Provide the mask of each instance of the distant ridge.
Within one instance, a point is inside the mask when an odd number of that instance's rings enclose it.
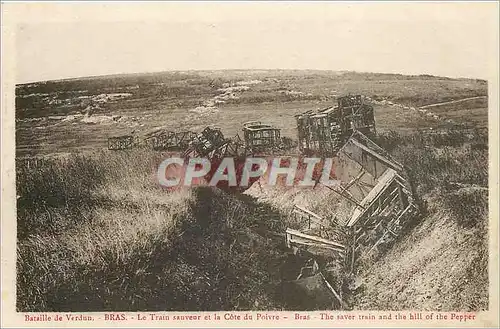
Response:
[[[425,73],[416,75],[393,73],[386,73],[343,70],[338,71],[330,70],[306,69],[223,69],[219,70],[178,70],[150,72],[124,73],[63,78],[50,80],[36,81],[19,83],[15,86],[23,86],[36,84],[65,82],[103,79],[107,80],[112,79],[121,79],[129,77],[134,78],[158,76],[185,75],[199,76],[210,75],[220,76],[231,75],[258,76],[263,74],[284,75],[305,75],[328,76],[336,77],[341,76],[348,79],[383,80],[407,80],[416,78],[420,79],[439,80],[467,80],[484,81],[486,80],[475,78],[459,77],[455,78],[442,76],[437,76]]]

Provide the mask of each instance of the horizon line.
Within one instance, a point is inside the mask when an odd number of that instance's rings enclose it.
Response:
[[[427,76],[438,78],[461,80],[476,80],[489,81],[485,78],[456,76],[457,77],[437,75],[429,73],[421,73],[417,74],[388,72],[365,71],[349,70],[320,69],[308,68],[255,68],[250,69],[244,68],[229,68],[227,69],[178,69],[154,71],[128,72],[112,73],[108,73],[84,76],[66,77],[56,78],[45,80],[33,80],[15,83],[16,86],[39,83],[56,82],[101,78],[132,75],[141,75],[165,73],[201,72],[209,72],[213,71],[217,72],[232,71],[312,71],[325,72],[346,73],[369,74],[394,75],[406,76],[410,77]]]

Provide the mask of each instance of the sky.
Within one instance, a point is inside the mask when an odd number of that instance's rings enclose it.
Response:
[[[453,77],[488,78],[497,68],[495,60],[498,53],[498,5],[494,3],[304,3],[218,3],[78,4],[24,4],[23,14],[15,17],[15,53],[17,83],[66,78],[109,74],[183,70],[247,69],[314,69],[413,74],[428,74]],[[12,17],[20,6],[12,7]]]

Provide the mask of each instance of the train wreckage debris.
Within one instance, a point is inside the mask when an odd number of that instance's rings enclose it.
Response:
[[[294,220],[302,226],[298,229],[286,228],[286,245],[296,253],[308,253],[313,260],[305,265],[296,279],[303,280],[308,277],[320,276],[319,282],[323,282],[326,290],[330,291],[337,306],[343,309],[347,307],[339,292],[338,282],[347,278],[340,278],[335,282],[329,279],[329,270],[342,268],[342,273],[353,273],[359,260],[396,239],[407,225],[419,212],[413,187],[404,167],[371,139],[376,136],[374,110],[369,98],[358,95],[348,95],[337,98],[337,104],[317,112],[309,111],[296,115],[298,150],[303,158],[314,156],[329,157],[335,169],[335,179],[345,183],[334,185],[322,184],[322,180],[314,179],[314,187],[318,184],[324,185],[349,205],[350,212],[347,217],[334,215],[330,218],[325,218],[299,205],[295,205],[290,213]],[[200,134],[189,131],[175,132],[160,130],[146,135],[141,144],[132,135],[109,138],[108,145],[109,150],[122,150],[132,148],[142,144],[155,150],[180,150],[183,157],[176,160],[180,166],[194,159],[204,158],[212,167],[197,172],[192,168],[191,176],[204,174],[231,182],[229,176],[241,177],[247,158],[258,155],[271,155],[290,148],[281,136],[280,129],[259,121],[243,123],[243,140],[237,135],[233,138],[226,138],[218,127],[206,127]],[[249,186],[261,176],[247,172]],[[227,158],[238,159],[232,167],[227,165]],[[159,177],[164,174],[168,163],[159,169]],[[329,261],[316,261],[317,257]],[[270,167],[281,166],[279,162]],[[219,170],[221,163],[226,166]]]

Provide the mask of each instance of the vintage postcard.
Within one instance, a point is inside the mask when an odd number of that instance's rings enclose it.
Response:
[[[2,327],[498,327],[498,178],[499,2],[2,2],[1,107],[1,253]]]

